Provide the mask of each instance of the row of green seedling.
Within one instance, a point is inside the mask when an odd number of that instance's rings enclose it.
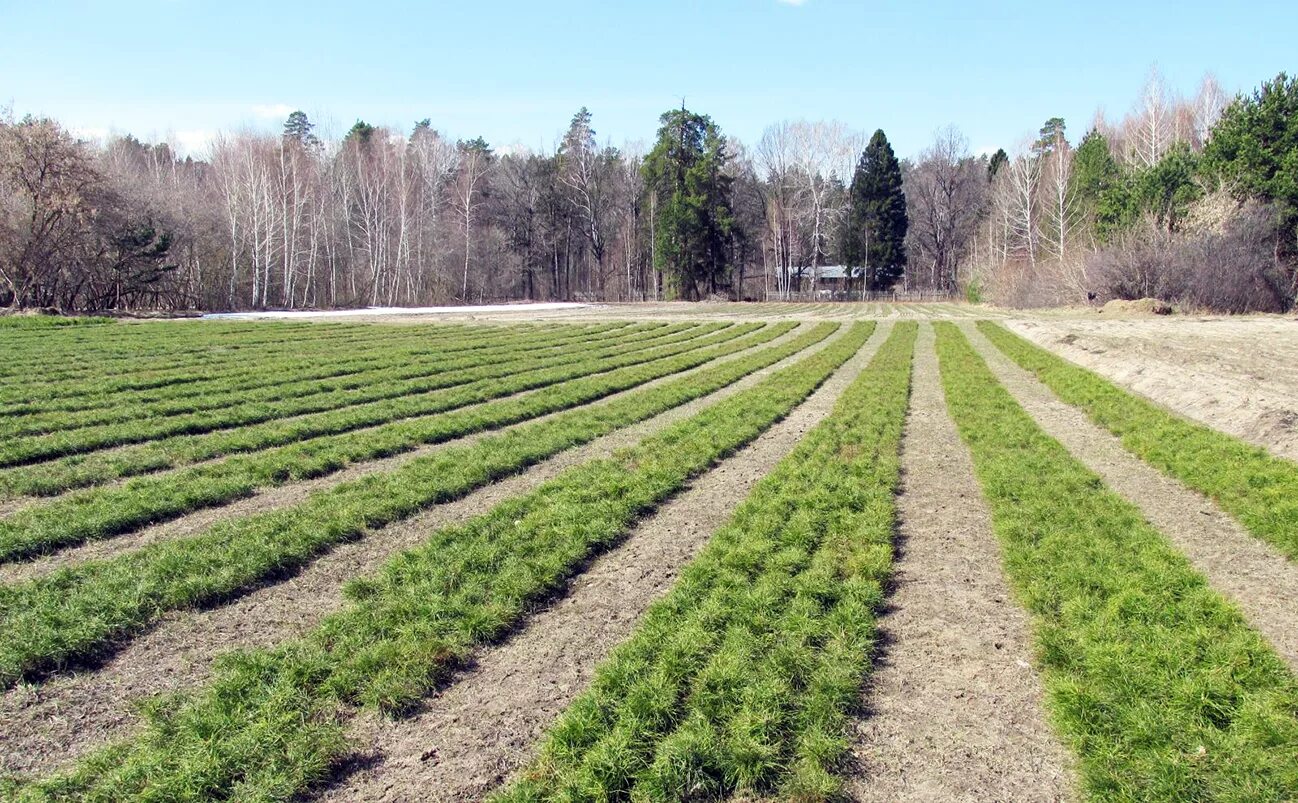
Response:
[[[176,361],[197,365],[212,360],[231,359],[243,354],[256,354],[275,350],[279,341],[290,336],[305,343],[340,343],[359,342],[376,337],[379,333],[358,328],[352,331],[297,327],[289,329],[273,324],[229,338],[212,340],[202,323],[158,325],[151,337],[140,337],[138,327],[115,330],[117,337],[106,334],[92,342],[72,344],[67,348],[59,348],[57,344],[44,343],[18,358],[9,370],[25,374],[34,368],[44,367],[57,377],[71,379],[79,375],[99,373],[125,367],[164,368]],[[50,361],[56,361],[51,370]]]
[[[366,403],[329,411],[197,435],[180,435],[145,443],[0,470],[0,498],[22,495],[53,495],[73,489],[232,455],[259,451],[292,443],[315,450],[319,438],[374,428],[408,419],[414,419],[620,367],[675,355],[693,348],[742,336],[753,327],[730,328],[697,340],[695,331],[673,336],[668,344],[657,342],[632,350],[623,345],[571,353],[549,365],[418,394]],[[359,433],[357,437],[374,437],[374,432]]]
[[[1126,448],[1158,469],[1212,499],[1241,522],[1248,531],[1276,547],[1291,560],[1298,559],[1298,465],[1224,433],[1189,421],[1029,342],[994,323],[982,320],[977,327],[1003,352],[1022,367],[1032,372],[1063,400],[1082,409],[1097,424],[1119,437]]]
[[[1248,624],[1238,609],[1218,594],[1161,533],[1144,520],[1138,508],[1104,486],[1103,481],[1042,430],[1001,385],[958,329],[949,323],[938,323],[938,351],[948,407],[973,457],[1014,591],[1032,616],[1037,658],[1044,675],[1050,719],[1077,755],[1085,798],[1097,801],[1291,801],[1298,786],[1298,683],[1279,657]]]
[[[530,359],[523,355],[507,364],[498,362],[399,381],[373,383],[350,389],[286,399],[278,402],[240,405],[165,418],[138,419],[11,439],[0,448],[0,467],[20,466],[54,458],[181,435],[189,436],[242,427],[265,422],[423,394],[447,387],[506,376],[519,371]],[[530,370],[569,363],[584,351],[579,348],[564,354],[536,361]],[[672,336],[683,341],[723,328],[729,324],[705,324]],[[632,350],[619,340],[618,348],[629,353],[648,347],[637,344]]]
[[[422,329],[389,331],[385,328],[376,328],[375,332],[362,342],[343,343],[310,341],[300,342],[294,355],[284,354],[284,343],[297,341],[287,333],[279,336],[274,344],[253,352],[245,351],[226,354],[218,364],[200,364],[170,358],[151,368],[146,368],[138,358],[97,373],[88,373],[58,381],[48,378],[42,382],[34,381],[34,371],[26,370],[24,382],[15,382],[0,395],[0,402],[21,410],[44,403],[74,400],[81,397],[98,396],[123,391],[137,391],[202,382],[212,379],[254,375],[265,362],[288,358],[297,361],[326,358],[341,351],[355,351],[364,353],[400,342],[435,350],[436,345]],[[452,342],[463,343],[494,337],[499,330],[483,328],[457,334]]]
[[[558,593],[592,556],[616,544],[637,521],[717,461],[746,444],[794,408],[862,345],[872,326],[860,324],[822,350],[613,457],[583,464],[463,525],[439,530],[422,546],[398,555],[375,577],[348,585],[350,605],[304,638],[276,649],[241,652],[219,662],[211,685],[190,698],[149,707],[149,721],[133,740],[89,759],[66,776],[11,792],[21,799],[290,799],[324,778],[346,749],[335,714],[357,704],[389,711],[408,710],[478,646],[503,636],[548,596]],[[371,526],[370,518],[409,514],[434,500],[426,484],[442,486],[455,465],[434,460],[411,467],[408,479],[389,476],[330,501],[331,516],[354,529]],[[550,428],[580,424],[563,442],[585,440],[578,416],[496,440],[485,449],[527,449]],[[645,397],[668,391],[666,387],[646,392]]]
[[[143,400],[177,397],[187,394],[201,394],[205,388],[221,384],[247,383],[250,388],[279,379],[260,368],[272,363],[288,372],[324,371],[322,378],[342,360],[354,364],[366,358],[406,352],[413,358],[467,350],[477,344],[503,342],[505,332],[496,328],[484,328],[479,331],[462,333],[453,338],[431,338],[418,327],[411,327],[369,342],[341,348],[305,344],[298,349],[290,336],[282,337],[275,352],[247,357],[218,368],[177,366],[158,372],[123,371],[47,388],[12,389],[4,398],[25,398],[25,401],[13,401],[0,409],[0,415],[10,416],[45,411],[72,411],[104,405],[124,391],[131,391]],[[519,331],[515,338],[546,337],[565,326]],[[610,330],[626,324],[587,328]]]
[[[301,355],[288,340],[283,342],[283,353],[258,361],[254,367],[244,366],[235,371],[213,372],[203,377],[129,392],[106,385],[93,392],[13,405],[0,409],[0,423],[22,425],[34,418],[55,414],[91,413],[111,409],[125,399],[137,405],[173,402],[225,392],[267,390],[286,384],[308,380],[341,380],[358,373],[403,361],[419,364],[430,359],[439,360],[464,357],[466,353],[520,342],[520,336],[491,330],[486,337],[465,337],[446,344],[433,344],[422,338],[397,338],[360,348],[320,355]],[[601,326],[556,328],[538,332],[528,332],[527,343],[545,343],[564,338],[574,339],[626,328],[626,323]]]
[[[44,354],[55,352],[73,355],[88,351],[93,354],[119,356],[127,350],[133,350],[133,344],[166,347],[168,338],[180,330],[202,332],[202,344],[217,344],[223,340],[237,344],[250,337],[260,340],[266,333],[257,334],[256,329],[246,324],[237,325],[213,323],[209,325],[195,322],[177,323],[173,322],[86,328],[74,331],[70,329],[52,329],[6,330],[0,333],[0,340],[17,355],[38,358]],[[299,324],[293,330],[302,329]]]
[[[737,340],[746,327],[736,326],[695,344],[665,347],[654,351],[509,377],[504,383],[491,386],[467,386],[442,394],[423,416],[378,427],[299,442],[292,432],[278,434],[288,445],[158,476],[137,478],[118,486],[77,491],[46,503],[26,507],[0,521],[0,560],[20,559],[58,548],[130,532],[142,526],[242,498],[261,489],[329,474],[353,464],[403,453],[423,445],[440,442],[561,410],[703,363],[707,360],[778,335],[775,326],[748,339]],[[538,389],[533,392],[482,404],[505,394],[502,389]]]
[[[198,536],[148,545],[115,558],[74,565],[44,577],[0,589],[0,685],[9,685],[24,676],[92,655],[152,622],[166,611],[223,600],[307,562],[334,545],[463,495],[551,456],[710,393],[793,354],[828,336],[836,327],[823,325],[787,342],[599,404],[571,410],[460,446],[452,445],[389,471],[375,473],[319,491],[293,507],[222,521]],[[685,357],[661,366],[667,373],[646,366],[605,387],[590,386],[559,403],[570,407],[702,363]],[[828,353],[835,356],[862,335],[858,332],[830,345]],[[535,411],[517,410],[519,420]]]
[[[842,796],[839,771],[848,747],[848,725],[859,700],[875,639],[875,620],[891,570],[900,443],[908,402],[915,323],[900,323],[832,411],[754,490],[690,565],[667,597],[651,607],[637,631],[599,667],[590,688],[576,699],[550,730],[537,759],[499,801],[599,800],[663,801],[744,799],[829,800]]]
[[[612,343],[647,334],[644,328],[623,328],[611,334],[606,331],[566,330],[520,342],[516,337],[485,341],[471,349],[459,349],[430,358],[420,358],[403,349],[386,350],[352,365],[357,367],[343,371],[337,366],[321,367],[318,360],[313,371],[298,372],[270,360],[264,367],[269,379],[259,387],[248,388],[241,382],[216,384],[200,394],[189,392],[155,401],[143,401],[135,394],[119,394],[105,399],[103,406],[74,412],[51,412],[0,419],[0,435],[10,437],[75,429],[139,418],[157,419],[217,409],[233,410],[250,405],[296,399],[429,376],[448,371],[507,361],[542,359],[590,341]],[[331,374],[321,379],[321,373]]]

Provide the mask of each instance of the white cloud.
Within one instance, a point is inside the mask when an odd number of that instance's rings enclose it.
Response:
[[[524,156],[533,152],[530,147],[520,142],[516,141],[508,144],[497,145],[492,148],[497,156]]]
[[[268,119],[283,120],[295,110],[293,106],[282,104],[259,104],[252,107],[253,114],[257,117],[263,119]]]
[[[106,127],[94,126],[88,126],[84,127],[73,127],[69,128],[70,133],[78,139],[96,142],[102,142],[108,139],[112,134],[112,130]]]
[[[776,0],[781,4],[793,6],[802,6],[806,4],[807,0]]]
[[[174,143],[178,152],[183,155],[196,156],[205,156],[217,135],[216,131],[208,129],[191,129],[171,132],[168,139]]]

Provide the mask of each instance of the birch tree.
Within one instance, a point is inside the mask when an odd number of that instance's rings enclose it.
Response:
[[[1129,161],[1141,168],[1149,168],[1157,164],[1173,142],[1174,104],[1162,75],[1155,67],[1150,71],[1136,107],[1125,126],[1125,144]]]
[[[458,158],[458,169],[453,187],[453,200],[463,233],[464,256],[460,300],[467,302],[474,229],[483,200],[488,174],[492,166],[492,151],[484,139],[479,137],[472,140],[462,140],[457,144]]]

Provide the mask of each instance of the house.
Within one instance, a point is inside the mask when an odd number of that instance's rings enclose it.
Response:
[[[857,279],[861,274],[861,268],[851,268],[841,265],[832,265],[819,267],[817,285],[815,289],[819,292],[829,291],[831,293],[849,290],[849,279]],[[808,269],[809,274],[815,269]]]

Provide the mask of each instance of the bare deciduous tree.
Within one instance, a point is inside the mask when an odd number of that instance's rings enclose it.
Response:
[[[908,251],[912,253],[909,283],[954,293],[957,283],[957,269],[974,235],[986,188],[985,169],[970,153],[967,140],[953,125],[938,131],[933,142],[906,173],[905,192],[909,209]],[[926,265],[927,275],[917,269]]]

